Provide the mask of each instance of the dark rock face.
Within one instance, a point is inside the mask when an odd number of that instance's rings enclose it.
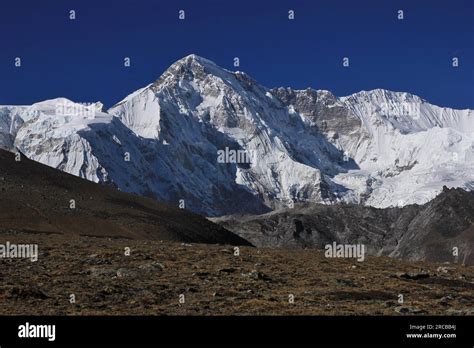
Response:
[[[332,132],[336,133],[340,133],[348,135],[357,132],[363,132],[361,120],[358,118],[329,91],[317,90],[309,88],[305,90],[294,90],[290,88],[279,88],[271,89],[271,93],[281,100],[284,105],[289,106],[293,104],[295,111],[305,116],[308,120],[319,128],[321,132],[326,133]]]
[[[255,216],[231,216],[213,219],[258,246],[294,248],[323,248],[327,244],[335,242],[343,244],[365,244],[368,253],[374,255],[383,255],[412,260],[425,260],[441,262],[457,262],[470,265],[474,264],[474,194],[460,189],[444,189],[439,196],[424,205],[411,205],[401,208],[376,209],[371,207],[352,205],[329,205],[313,204],[297,205],[292,209],[286,209]]]
[[[305,118],[309,124],[317,130],[316,133],[319,133],[332,144],[341,149],[343,144],[349,141],[359,143],[368,137],[367,131],[363,126],[361,121],[351,110],[329,91],[321,90],[316,90],[309,88],[305,90],[294,90],[290,88],[280,88],[271,89],[271,93],[277,97],[286,107],[292,106],[294,110]],[[356,169],[357,165],[352,159],[344,165],[349,169]]]
[[[421,210],[408,226],[407,231],[400,240],[399,245],[392,255],[413,260],[420,258],[445,262],[454,260],[461,263],[474,265],[474,194],[458,189],[449,189],[445,187],[442,193],[433,200],[423,206]],[[457,256],[453,248],[457,248]]]

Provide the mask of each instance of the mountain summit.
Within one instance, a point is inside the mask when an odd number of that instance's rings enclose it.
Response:
[[[441,192],[443,185],[473,190],[474,184],[474,110],[457,110],[435,106],[412,94],[382,90],[364,91],[345,97],[337,97],[325,90],[280,88],[268,89],[244,73],[229,71],[204,58],[190,54],[171,65],[156,81],[129,95],[106,112],[63,100],[18,107],[0,106],[0,146],[10,149],[17,148],[32,159],[93,181],[110,183],[122,190],[153,197],[210,216],[234,213],[261,213],[303,202],[333,203],[344,202],[384,207],[426,203]],[[57,104],[70,105],[62,110]]]

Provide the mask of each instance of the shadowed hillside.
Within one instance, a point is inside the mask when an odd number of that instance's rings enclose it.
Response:
[[[117,238],[163,240],[187,242],[249,245],[249,243],[240,237],[196,214],[136,195],[122,192],[112,187],[102,186],[32,161],[21,155],[21,161],[15,161],[15,154],[0,149],[0,232],[18,231],[25,232],[63,234]]]

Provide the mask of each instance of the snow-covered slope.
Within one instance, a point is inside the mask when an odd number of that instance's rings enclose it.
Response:
[[[368,92],[362,92],[340,99],[361,121],[369,135],[360,148],[348,145],[347,151],[360,167],[360,171],[353,171],[336,176],[335,181],[349,188],[359,194],[368,192],[363,200],[366,204],[379,207],[417,203],[421,204],[430,200],[440,192],[443,185],[450,187],[461,187],[471,191],[474,187],[474,110],[457,110],[435,106],[413,95],[382,90],[375,90]],[[369,178],[369,186],[365,177],[360,186],[360,174]]]
[[[29,107],[25,106],[0,106],[0,148],[7,150],[13,148],[13,143],[16,137],[17,131],[23,122],[22,118],[19,116]]]
[[[336,98],[325,91],[296,91],[281,88],[273,91],[288,105],[292,107],[320,129],[325,138],[356,163],[357,168],[339,173],[331,178],[334,182],[348,189],[341,198],[346,202],[361,203],[378,207],[399,206],[415,203],[422,204],[434,198],[441,190],[444,185],[451,187],[461,187],[471,191],[474,187],[474,110],[457,110],[435,106],[412,94],[382,90],[363,91],[347,97]]]
[[[143,159],[141,149],[142,144],[135,134],[114,117],[101,111],[101,104],[84,105],[75,103],[63,98],[59,98],[38,103],[28,107],[23,107],[10,114],[16,119],[17,128],[12,126],[15,131],[9,150],[17,149],[29,158],[78,176],[97,182],[110,182],[127,191],[138,191],[147,187],[145,181],[140,180],[143,169],[147,167],[147,162]],[[125,159],[126,153],[130,153],[130,157],[134,158],[135,162],[131,165]]]
[[[190,55],[176,62],[156,81],[133,93],[104,113],[99,105],[84,106],[62,99],[35,104],[29,107],[0,107],[0,146],[19,149],[30,158],[97,182],[111,182],[121,189],[155,197],[207,215],[219,215],[239,212],[258,213],[304,201],[331,203],[342,201],[361,203],[381,207],[425,202],[441,191],[443,185],[470,189],[474,188],[474,110],[456,110],[434,106],[414,95],[383,90],[365,91],[346,97],[339,98],[324,90],[293,90],[289,88],[267,89],[244,73],[228,71],[201,57]]]

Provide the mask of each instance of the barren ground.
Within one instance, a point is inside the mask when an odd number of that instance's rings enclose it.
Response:
[[[400,261],[384,257],[368,257],[363,263],[350,259],[327,259],[322,251],[310,250],[277,250],[240,247],[240,256],[234,256],[233,246],[195,244],[72,236],[58,234],[0,233],[0,243],[36,243],[39,247],[39,258],[36,263],[26,259],[0,259],[0,315],[252,315],[402,315],[409,314],[457,315],[474,314],[474,268],[460,265]],[[404,295],[404,304],[398,303],[399,293]],[[125,247],[131,248],[131,256],[125,256]],[[70,294],[74,294],[77,302],[70,304]],[[294,295],[294,303],[289,303],[289,294]],[[185,303],[180,303],[180,294],[184,294]]]

